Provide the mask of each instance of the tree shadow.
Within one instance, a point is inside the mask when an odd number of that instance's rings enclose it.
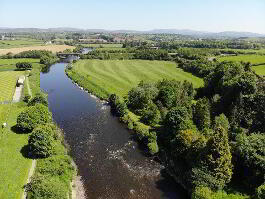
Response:
[[[23,156],[24,157],[28,159],[34,159],[34,158],[31,152],[30,151],[30,146],[29,145],[25,145],[21,148],[20,152]]]
[[[15,125],[11,127],[11,131],[17,134],[27,134],[31,132],[28,131],[24,131],[17,127],[19,126]]]
[[[189,197],[188,193],[181,185],[176,183],[172,176],[171,176],[167,173],[166,169],[162,169],[160,172],[161,178],[156,183],[156,187],[163,192],[163,197],[161,198],[174,199],[188,199]]]

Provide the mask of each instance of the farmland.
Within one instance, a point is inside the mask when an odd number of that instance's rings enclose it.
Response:
[[[35,50],[45,50],[52,51],[54,53],[66,50],[67,49],[73,49],[76,47],[65,45],[47,45],[45,46],[36,46],[26,47],[16,48],[4,49],[0,49],[0,55],[4,55],[10,52],[14,54],[16,54],[24,51]]]
[[[22,47],[35,46],[39,46],[44,45],[44,42],[40,40],[28,39],[20,39],[18,40],[4,40],[0,41],[0,49],[2,49],[17,48]]]
[[[75,80],[76,80],[83,86],[93,93],[105,99],[110,93],[115,93],[121,96],[126,95],[131,88],[136,86],[141,80],[153,82],[158,80],[167,79],[174,79],[182,81],[185,80],[189,81],[193,83],[195,87],[199,87],[203,85],[203,80],[181,70],[182,69],[177,68],[176,64],[172,62],[162,61],[126,60],[123,61],[119,60],[110,60],[106,61],[96,60],[82,60],[77,62],[72,70],[68,71],[69,75]]]
[[[237,56],[229,56],[221,57],[217,60],[222,61],[234,61],[241,62],[241,61],[245,62],[249,62],[254,65],[259,64],[264,64],[265,62],[265,55],[239,55]]]
[[[11,101],[15,90],[16,82],[19,76],[23,75],[24,73],[24,71],[5,71],[0,73],[0,89],[1,91],[0,102],[5,101]]]
[[[265,64],[263,65],[253,66],[252,69],[259,75],[265,76]]]

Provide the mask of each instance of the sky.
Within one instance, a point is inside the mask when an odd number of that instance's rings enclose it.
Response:
[[[228,31],[245,31],[265,34],[265,0],[93,0],[45,0],[41,1],[35,0],[0,0],[0,27],[23,28],[43,28],[70,27],[88,29],[129,30],[176,29],[190,29],[194,30],[215,32]]]

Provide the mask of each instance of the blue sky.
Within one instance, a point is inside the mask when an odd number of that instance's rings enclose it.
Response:
[[[70,27],[94,29],[98,28],[114,30],[115,29],[123,29],[144,30],[170,28],[175,29],[190,29],[217,32],[220,31],[248,31],[261,33],[265,33],[265,0],[93,0],[46,0],[42,1],[34,0],[0,0],[0,27],[35,27],[39,28],[60,27]]]

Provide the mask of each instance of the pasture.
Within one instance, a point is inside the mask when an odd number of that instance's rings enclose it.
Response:
[[[15,90],[16,84],[16,82],[19,77],[25,73],[24,71],[3,71],[5,72],[0,72],[0,89],[1,93],[0,98],[0,102],[7,101],[11,101]]]
[[[257,74],[261,76],[265,76],[265,64],[263,65],[253,66],[252,68]]]
[[[254,65],[259,64],[265,64],[265,55],[240,55],[236,56],[229,56],[219,57],[218,60],[221,61],[232,61],[241,62],[241,61],[245,62],[249,62]]]
[[[36,46],[26,47],[14,48],[4,49],[0,49],[0,55],[4,55],[10,52],[10,53],[17,54],[24,51],[35,50],[45,50],[52,51],[54,53],[63,51],[67,49],[73,49],[76,47],[65,45],[46,45],[44,46]]]
[[[44,42],[40,40],[28,39],[19,39],[17,40],[1,40],[0,43],[0,49],[19,48],[17,47],[37,46],[44,45]]]
[[[82,46],[88,47],[99,48],[122,48],[122,44],[82,44]]]
[[[126,95],[130,89],[138,85],[139,82],[143,80],[149,82],[153,82],[164,79],[173,79],[177,80],[182,81],[186,80],[193,83],[194,87],[198,87],[203,86],[203,80],[189,73],[185,72],[181,69],[177,68],[177,66],[174,62],[160,61],[131,60],[130,60],[81,60],[74,64],[73,69],[68,71],[69,76],[91,92],[98,96],[102,98],[107,98],[110,93],[115,93],[122,97]]]

